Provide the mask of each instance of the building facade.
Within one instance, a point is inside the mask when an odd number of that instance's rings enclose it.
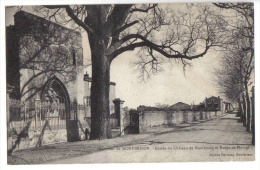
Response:
[[[14,16],[14,25],[7,27],[7,83],[15,87],[14,92],[10,95],[14,98],[20,99],[24,101],[29,100],[34,100],[37,94],[39,94],[41,99],[52,102],[59,99],[62,100],[59,102],[65,102],[63,94],[61,86],[65,87],[69,97],[67,100],[71,101],[76,100],[81,103],[83,100],[84,93],[79,90],[84,88],[84,83],[83,79],[84,73],[83,59],[82,38],[80,33],[66,28],[37,16],[23,11],[19,11]]]
[[[223,109],[223,100],[218,96],[219,97],[212,96],[210,97],[205,99],[205,108],[211,110],[215,110],[222,111]]]
[[[31,127],[27,129],[27,134],[32,137],[28,145],[33,146],[38,145],[37,140],[44,144],[79,140],[87,138],[85,133],[90,131],[91,116],[90,103],[90,96],[91,78],[84,70],[84,63],[81,33],[64,27],[40,17],[24,11],[19,11],[14,16],[14,25],[6,27],[6,44],[7,84],[14,88],[9,94],[10,98],[17,101],[15,106],[10,107],[10,129],[17,132],[13,134],[19,134],[26,131],[24,129],[29,122]],[[110,82],[110,114],[114,113],[114,105],[112,101],[115,99],[115,83]],[[29,130],[37,127],[46,134],[40,138],[38,132]],[[46,121],[51,128],[44,130]],[[35,121],[34,125],[29,121]]]

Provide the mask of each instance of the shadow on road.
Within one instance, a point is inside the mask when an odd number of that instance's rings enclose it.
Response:
[[[225,128],[225,130],[209,128],[194,128],[190,129],[181,129],[175,132],[175,133],[188,132],[196,131],[200,131],[204,130],[205,131],[206,130],[213,131],[228,132],[245,132],[246,134],[246,130],[242,131],[227,130]]]
[[[239,120],[241,118],[221,118],[221,120]]]
[[[151,141],[145,141],[147,142],[138,143],[141,144],[146,144],[150,145],[157,144],[175,144],[173,143],[178,144],[183,144],[188,143],[195,144],[193,143],[206,144],[225,145],[242,145],[253,146],[249,144],[237,143],[219,143],[209,142],[205,142],[189,141],[185,141],[171,142],[167,142]]]

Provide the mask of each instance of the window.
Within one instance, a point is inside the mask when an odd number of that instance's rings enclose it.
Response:
[[[89,96],[85,97],[84,98],[84,104],[87,106],[85,107],[90,107],[91,105],[91,100]]]
[[[87,97],[87,107],[90,107],[91,105],[91,101],[90,97]]]
[[[77,66],[76,65],[76,51],[73,47],[72,53],[73,65]]]

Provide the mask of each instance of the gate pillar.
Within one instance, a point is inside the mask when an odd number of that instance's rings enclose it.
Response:
[[[120,128],[120,134],[123,135],[123,130],[124,126],[123,121],[123,110],[122,108],[124,101],[119,98],[115,98],[117,99],[113,100],[113,102],[115,105],[115,111],[116,119],[118,119],[118,125]]]

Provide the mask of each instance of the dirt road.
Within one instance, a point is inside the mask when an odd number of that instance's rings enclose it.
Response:
[[[189,161],[193,162],[202,161],[253,161],[255,158],[255,148],[251,145],[251,133],[246,132],[242,124],[237,122],[238,118],[233,114],[228,114],[226,116],[216,119],[191,126],[178,129],[171,132],[163,133],[149,137],[132,145],[121,146],[108,149],[77,157],[62,159],[54,161],[48,161],[44,163],[51,164],[92,163],[108,163],[147,162],[178,162]]]

